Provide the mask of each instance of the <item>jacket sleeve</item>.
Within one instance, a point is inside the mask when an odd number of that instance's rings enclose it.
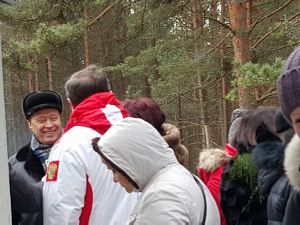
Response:
[[[28,181],[12,167],[10,163],[9,164],[9,174],[10,184],[11,202],[12,210],[22,213],[33,213],[38,211],[42,209],[42,198],[43,182],[36,183],[32,183]]]
[[[209,179],[206,184],[209,190],[216,202],[219,208],[220,202],[220,187],[221,177],[223,172],[223,168],[222,166],[220,167],[210,175]]]
[[[290,195],[285,212],[283,223],[283,225],[298,225],[300,220],[300,192],[294,191],[290,194]]]
[[[148,195],[148,196],[144,201],[143,208],[138,215],[134,215],[134,218],[127,224],[142,225],[146,225],[150,224],[163,225],[167,224],[170,225],[178,225],[191,224],[187,215],[186,208],[183,207],[184,203],[180,202],[180,198],[174,193],[166,192],[165,194],[163,190],[159,190]],[[200,208],[198,213],[202,213]]]
[[[268,221],[269,223],[273,222],[274,223],[278,222],[282,223],[284,216],[285,211],[287,204],[291,191],[291,186],[289,185],[289,181],[286,175],[282,175],[273,185],[269,194],[268,199],[267,207]]]
[[[84,206],[84,200],[86,189],[86,174],[84,165],[77,151],[73,149],[74,150],[64,150],[62,154],[58,154],[57,156],[53,155],[49,161],[43,194],[44,198],[44,225],[55,225],[59,224],[64,225],[78,225],[79,223],[81,213]],[[63,150],[58,147],[56,152],[60,152]]]

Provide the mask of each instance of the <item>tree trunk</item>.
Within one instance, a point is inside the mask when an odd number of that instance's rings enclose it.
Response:
[[[144,76],[144,89],[143,87],[144,92],[144,96],[147,97],[151,97],[151,87],[149,83],[148,77],[146,76]]]
[[[36,71],[34,77],[35,90],[37,91],[39,88],[39,70],[38,67]],[[36,65],[38,66],[38,64]]]
[[[33,75],[32,71],[29,71],[28,74],[28,84],[29,92],[31,92],[35,90],[34,85],[33,79]],[[28,64],[33,64],[33,60],[31,56],[28,60]]]
[[[84,31],[83,37],[84,51],[84,62],[85,66],[86,66],[90,65],[89,50],[89,40],[88,33],[88,29],[87,27]],[[84,10],[84,18],[87,22],[88,18],[88,13],[86,7]]]
[[[29,92],[31,92],[35,90],[34,88],[33,81],[33,76],[31,70],[28,74],[28,84]]]
[[[53,64],[52,60],[50,56],[48,56],[47,59],[47,68],[48,82],[48,86],[50,90],[53,90]]]
[[[199,106],[199,114],[201,126],[201,130],[202,138],[201,143],[204,143],[203,144],[202,148],[206,148],[210,145],[209,140],[209,136],[205,114],[205,106],[203,87],[203,79],[200,73],[198,73],[197,76],[196,81],[197,85],[202,88],[198,88],[198,93],[196,93],[196,96],[198,96]],[[192,18],[192,27],[195,37],[195,57],[198,57],[200,50],[199,52],[200,47],[196,37],[197,37],[197,33],[200,32],[202,33],[203,24],[203,20],[201,16],[201,6],[200,1],[194,0],[191,2]]]
[[[248,26],[248,22],[249,20],[248,15],[250,15],[247,9],[247,5],[248,5],[246,1],[234,0],[230,0],[229,3],[230,18],[231,22],[231,27],[234,33],[233,34],[232,41],[234,49],[235,65],[235,72],[238,80],[240,76],[239,66],[250,61],[250,48]],[[238,102],[240,108],[251,108],[255,101],[255,97],[249,90],[245,88],[240,86],[238,89]]]
[[[38,91],[39,89],[39,64],[36,57],[35,56],[36,70],[34,74],[34,85],[35,91]]]
[[[252,11],[252,0],[249,0],[245,3],[247,4],[246,8],[247,6],[247,25],[249,29],[250,27],[251,26],[253,22]]]
[[[220,50],[221,66],[223,75],[221,80],[222,86],[222,104],[221,109],[222,114],[220,118],[222,118],[221,135],[221,139],[223,147],[227,141],[228,125],[228,103],[226,99],[226,98],[228,91],[228,82],[227,73],[225,65],[225,50],[226,46],[225,45],[225,41],[221,43]],[[220,5],[221,3],[221,12],[220,19],[222,23],[225,23],[225,0],[221,0]],[[221,26],[221,31],[220,29],[221,37],[225,37],[225,30],[224,26]]]
[[[126,36],[126,23],[124,19],[122,17],[122,5],[120,4],[116,4],[114,8],[112,9],[114,17],[116,18],[117,23],[115,23],[114,28],[114,39],[116,44],[116,48],[118,52],[118,54],[116,54],[116,58],[112,60],[117,64],[119,64],[123,62],[125,54],[124,53],[124,47],[128,44],[124,43],[126,39],[125,34]],[[128,79],[122,76],[118,76],[118,77],[119,78],[114,80],[116,84],[116,91],[119,95],[120,96],[125,96],[126,94],[126,89],[128,85]]]

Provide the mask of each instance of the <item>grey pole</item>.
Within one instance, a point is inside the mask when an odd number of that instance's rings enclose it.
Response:
[[[1,189],[0,198],[0,225],[11,225],[11,214],[10,191],[9,186],[8,167],[7,143],[6,128],[6,124],[5,107],[4,96],[3,73],[2,61],[1,32],[0,34],[0,191]]]
[[[0,188],[1,192],[0,197],[0,225],[11,225],[11,206],[10,197],[9,180],[8,161],[7,146],[6,123],[5,109],[4,92],[4,85],[2,59],[2,50],[1,31],[0,33]],[[0,0],[0,4],[11,4],[15,1],[7,0]]]

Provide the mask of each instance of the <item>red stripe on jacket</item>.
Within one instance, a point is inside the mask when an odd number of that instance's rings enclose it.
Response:
[[[86,193],[84,202],[84,206],[81,213],[79,222],[80,221],[79,225],[88,225],[89,223],[90,218],[92,210],[93,202],[93,192],[91,184],[90,185],[88,174],[86,177]]]

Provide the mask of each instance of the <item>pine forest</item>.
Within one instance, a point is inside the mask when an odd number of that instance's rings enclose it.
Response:
[[[236,108],[253,108],[263,105],[278,105],[276,89],[276,81],[289,54],[300,43],[300,0],[294,0],[20,0],[16,1],[1,1],[0,10],[2,49],[8,143],[9,155],[15,153],[20,147],[28,142],[30,135],[21,108],[23,98],[29,91],[48,89],[58,91],[64,98],[63,120],[65,125],[70,113],[64,91],[64,83],[71,74],[89,65],[97,65],[108,73],[113,91],[120,100],[146,96],[154,98],[161,106],[167,117],[168,121],[175,124],[180,128],[182,141],[190,152],[189,169],[194,171],[201,149],[213,147],[223,148],[226,141],[232,111]]]

